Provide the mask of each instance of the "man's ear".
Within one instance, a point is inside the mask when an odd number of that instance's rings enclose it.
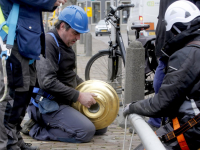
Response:
[[[65,29],[65,25],[63,21],[60,25],[61,30],[62,29]]]

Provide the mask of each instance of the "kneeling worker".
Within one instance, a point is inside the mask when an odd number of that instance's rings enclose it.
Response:
[[[156,132],[157,135],[167,150],[197,150],[200,146],[200,76],[200,29],[200,12],[198,8],[192,3],[188,1],[184,0],[180,0],[171,4],[167,9],[165,14],[165,18],[166,30],[170,32],[170,29],[175,36],[167,42],[162,50],[164,55],[169,58],[167,63],[166,74],[164,78],[161,86],[157,94],[154,95],[154,97],[136,102],[130,104],[125,107],[123,114],[125,116],[131,113],[135,113],[141,115],[151,117],[168,117],[169,121],[165,125],[160,127]],[[136,148],[136,150],[142,150],[144,149],[141,145]]]
[[[75,61],[76,57],[74,52],[71,47],[76,41],[80,39],[80,34],[88,32],[88,18],[85,12],[82,8],[78,6],[73,5],[67,7],[63,9],[59,16],[59,20],[56,24],[54,29],[50,30],[46,35],[46,58],[40,56],[40,60],[36,61],[36,63],[38,86],[34,88],[32,98],[27,110],[30,118],[32,119],[26,122],[21,133],[28,134],[35,139],[40,140],[50,140],[68,142],[74,143],[89,142],[93,138],[94,134],[102,134],[106,132],[107,128],[96,131],[94,124],[86,117],[78,111],[71,107],[72,103],[79,101],[80,103],[88,108],[92,105],[96,103],[94,98],[96,95],[92,93],[86,93],[75,90],[75,87],[84,81],[74,72],[75,65]]]

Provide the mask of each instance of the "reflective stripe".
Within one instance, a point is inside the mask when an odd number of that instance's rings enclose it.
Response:
[[[168,55],[162,50],[161,50],[168,58],[170,56]]]
[[[194,111],[195,115],[198,115],[200,112],[196,105],[195,101],[192,99],[190,99],[192,107]]]
[[[181,149],[182,150],[190,150],[187,144],[183,134],[179,134],[181,135],[177,136],[177,140]],[[173,119],[172,119],[174,131],[175,130],[177,129],[180,128],[180,125],[177,117]]]
[[[179,70],[171,66],[168,67],[175,70]]]

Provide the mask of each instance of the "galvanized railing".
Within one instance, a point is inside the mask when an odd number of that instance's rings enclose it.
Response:
[[[134,129],[137,133],[140,138],[145,149],[146,150],[166,150],[165,148],[154,132],[150,127],[144,120],[143,118],[136,114],[130,114],[128,117],[128,119],[131,123],[132,124]]]

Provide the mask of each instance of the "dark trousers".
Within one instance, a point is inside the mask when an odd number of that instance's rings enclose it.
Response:
[[[35,84],[36,79],[36,75],[34,65],[35,64],[29,65],[29,59],[21,56],[18,51],[18,46],[17,48],[16,42],[13,48],[11,56],[6,60],[6,66],[8,85],[8,91],[7,91],[5,99],[0,104],[0,149],[3,150],[20,150],[20,148],[24,143],[24,142],[20,134],[20,129],[21,129],[20,125],[25,115],[26,110],[27,106],[30,101],[30,96],[32,92],[32,88]],[[3,96],[5,87],[3,77],[3,72],[2,65],[0,65],[0,98]],[[1,59],[0,60],[0,64],[2,64]]]
[[[86,117],[78,111],[71,107],[67,105],[60,105],[58,110],[54,112],[45,114],[40,114],[40,117],[38,114],[38,108],[36,107],[31,103],[28,107],[27,112],[28,110],[29,117],[33,119],[37,122],[37,124],[33,126],[29,133],[29,135],[35,139],[40,140],[50,140],[66,142],[75,143],[90,142],[93,137],[95,133],[96,132],[96,134],[102,134],[106,132],[108,128],[105,128],[101,130],[96,131],[95,127],[91,121]]]

